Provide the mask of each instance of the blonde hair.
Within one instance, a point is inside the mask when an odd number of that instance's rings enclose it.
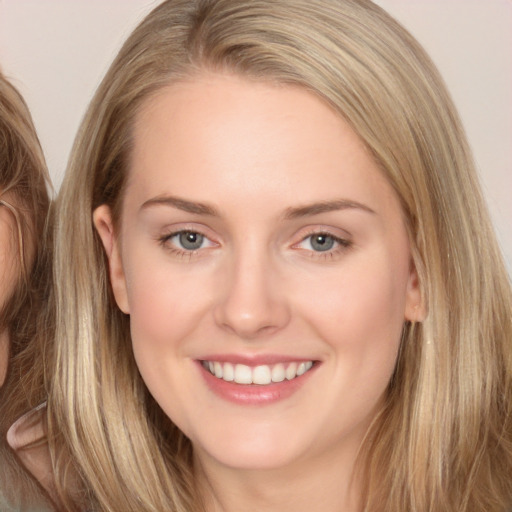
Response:
[[[122,314],[113,300],[103,248],[92,224],[92,211],[101,204],[110,205],[117,223],[130,159],[134,119],[144,102],[163,86],[208,70],[226,71],[255,79],[302,86],[331,105],[360,136],[396,192],[402,206],[427,317],[423,323],[405,326],[400,356],[390,385],[386,406],[368,434],[361,457],[366,511],[414,511],[501,512],[512,503],[512,317],[512,300],[509,280],[491,227],[461,123],[440,76],[421,47],[404,28],[369,0],[170,0],[157,7],[132,33],[109,69],[88,110],[77,138],[58,204],[55,263],[57,310],[56,363],[49,405],[49,432],[61,432],[54,442],[57,483],[67,511],[79,508],[66,488],[68,466],[75,464],[87,497],[99,510],[148,511],[165,510],[188,511],[201,509],[194,486],[190,444],[154,402],[140,378],[130,349],[129,318]]]
[[[49,274],[49,254],[46,242],[50,204],[49,192],[50,182],[42,150],[27,106],[22,97],[0,72],[0,202],[11,212],[15,226],[13,236],[18,252],[17,279],[13,293],[0,313],[0,330],[7,328],[9,336],[9,353],[6,379],[0,390],[0,458],[2,465],[0,476],[0,489],[14,503],[30,503],[30,499],[38,499],[37,487],[27,476],[6,443],[6,433],[11,424],[21,415],[45,398],[43,356],[47,333],[46,325],[42,321],[43,305],[48,294]]]
[[[16,245],[19,249],[19,280],[23,285],[18,288],[18,297],[14,298],[3,313],[0,321],[1,327],[10,323],[23,303],[23,295],[26,295],[29,284],[29,277],[34,259],[35,249],[42,237],[49,205],[48,185],[49,179],[43,154],[28,108],[20,94],[0,72],[0,201],[11,213],[15,222]],[[12,202],[6,199],[7,194],[16,199]]]

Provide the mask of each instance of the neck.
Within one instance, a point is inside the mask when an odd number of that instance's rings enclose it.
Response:
[[[199,487],[202,491],[207,512],[258,512],[262,510],[269,512],[308,512],[312,510],[324,512],[360,512],[360,485],[353,476],[357,450],[346,453],[342,457],[337,451],[323,454],[315,459],[296,463],[288,467],[259,470],[250,470],[226,467],[211,460],[204,453],[196,457],[196,467]]]
[[[5,329],[0,332],[0,387],[3,384],[6,376],[8,363],[9,351],[9,340],[8,331],[9,330]]]

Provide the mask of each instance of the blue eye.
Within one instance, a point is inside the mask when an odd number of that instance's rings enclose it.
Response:
[[[158,243],[161,246],[173,256],[177,258],[186,258],[187,260],[193,257],[199,257],[206,254],[205,250],[219,246],[216,242],[212,241],[209,237],[197,231],[184,229],[171,232],[162,235],[157,238]]]
[[[331,253],[335,252],[339,249],[347,248],[351,245],[350,241],[325,233],[314,233],[304,238],[296,247],[318,253]]]
[[[172,241],[174,238],[184,250],[193,251],[201,248],[205,239],[204,235],[195,232],[187,231],[182,232],[178,233],[172,237]]]
[[[328,251],[334,247],[336,242],[333,237],[325,234],[316,234],[309,237],[311,246],[313,250],[320,252]]]
[[[169,234],[164,236],[159,239],[160,243],[169,247],[176,251],[180,251],[184,253],[190,253],[204,248],[216,245],[203,234],[193,231],[188,231],[184,230]]]

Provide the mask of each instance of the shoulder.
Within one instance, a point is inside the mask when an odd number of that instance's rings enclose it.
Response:
[[[22,416],[9,429],[7,435],[8,444],[24,467],[46,492],[56,510],[66,510],[58,494],[53,468],[51,452],[48,441],[47,428],[47,408],[45,402]],[[77,475],[74,471],[68,468],[67,474],[69,487],[67,491],[67,497],[73,501],[79,510],[90,510],[83,498]]]
[[[46,431],[46,403],[44,403],[25,414],[14,423],[9,429],[7,433],[7,442],[27,471],[31,473],[33,476],[52,498],[55,497],[55,486],[50,453],[47,440]]]

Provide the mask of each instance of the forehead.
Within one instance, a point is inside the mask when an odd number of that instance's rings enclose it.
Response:
[[[346,188],[357,196],[377,195],[390,188],[365,145],[340,115],[315,95],[297,86],[252,81],[231,75],[205,75],[186,82],[175,83],[161,90],[144,104],[137,117],[134,129],[134,144],[126,191],[141,198],[167,193],[189,195],[190,190],[210,197],[221,188],[229,195],[252,195],[258,193],[270,198],[278,196],[290,202],[324,200],[329,193],[337,197]]]

